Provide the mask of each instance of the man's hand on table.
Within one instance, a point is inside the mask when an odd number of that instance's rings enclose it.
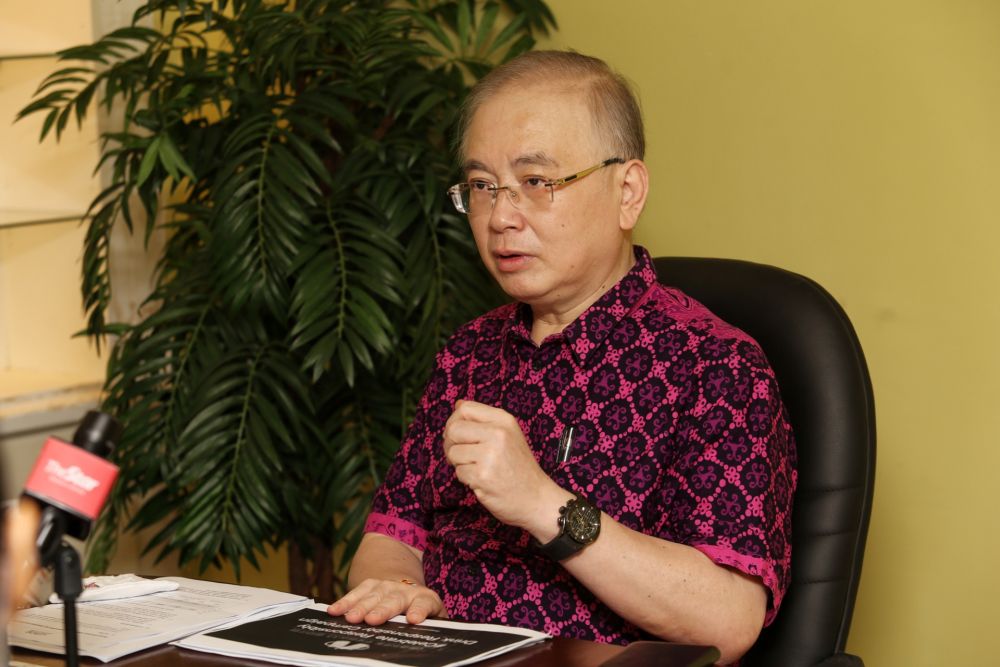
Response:
[[[430,617],[446,618],[446,614],[440,596],[428,587],[398,580],[365,579],[356,587],[328,607],[328,613],[335,616],[342,615],[350,623],[364,623],[368,625],[381,625],[396,615],[405,614],[408,623],[418,624]]]

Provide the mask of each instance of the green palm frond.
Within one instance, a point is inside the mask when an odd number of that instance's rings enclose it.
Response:
[[[140,497],[161,486],[177,464],[174,444],[188,417],[189,394],[201,371],[195,352],[205,347],[202,343],[209,328],[212,304],[207,295],[196,293],[182,295],[165,303],[159,302],[160,309],[137,326],[124,328],[122,336],[112,350],[105,389],[104,409],[124,419],[127,426],[113,455],[121,470],[118,483],[113,490],[104,518],[97,526],[88,564],[94,570],[105,570],[113,552],[119,523],[129,516],[129,499]],[[155,517],[139,524],[152,525],[162,517]]]
[[[164,481],[170,492],[169,505],[174,517],[151,541],[146,550],[161,547],[161,557],[177,548],[182,563],[197,560],[202,568],[226,558],[238,568],[241,557],[256,565],[256,555],[264,553],[263,547],[280,528],[286,514],[279,491],[284,459],[301,456],[307,431],[303,423],[311,411],[308,389],[298,376],[286,372],[288,357],[278,348],[267,345],[255,347],[232,347],[200,380],[199,387],[190,400],[197,407],[176,440],[177,469]],[[158,497],[145,503],[149,518],[159,518]]]
[[[333,365],[349,385],[354,385],[356,361],[369,372],[374,372],[374,359],[389,355],[397,342],[393,324],[386,309],[399,304],[401,249],[395,239],[371,222],[379,216],[372,206],[358,206],[354,207],[343,205],[338,212],[329,207],[325,212],[328,229],[315,238],[314,246],[302,249],[301,265],[293,291],[292,306],[296,322],[291,332],[294,347],[304,350],[303,364],[315,380]]]
[[[290,542],[312,559],[343,546],[335,571],[342,575],[360,535],[372,491],[392,458],[439,345],[456,325],[498,303],[500,295],[482,267],[465,221],[451,211],[444,192],[456,177],[449,149],[457,113],[472,80],[533,44],[533,33],[555,25],[543,0],[147,0],[135,13],[133,25],[60,53],[60,68],[46,79],[19,116],[43,115],[42,139],[60,136],[97,106],[123,110],[123,127],[102,134],[99,166],[111,176],[89,209],[81,282],[89,336],[113,337],[103,405],[126,425],[115,458],[122,473],[91,544],[89,567],[106,569],[120,530],[156,529],[146,550],[198,564],[258,562],[264,547]],[[110,235],[118,223],[149,238],[158,227],[167,232],[153,290],[136,324],[111,323],[105,318],[113,299]],[[302,591],[328,600],[337,591]]]
[[[214,187],[217,205],[213,210],[209,225],[213,233],[209,244],[218,287],[229,308],[235,311],[246,307],[256,310],[264,308],[277,317],[281,317],[288,298],[287,280],[298,248],[305,244],[304,231],[309,225],[308,210],[317,207],[321,194],[319,177],[313,169],[293,157],[284,136],[287,130],[280,127],[281,118],[268,110],[247,118],[232,132],[222,148],[223,167],[218,173]]]

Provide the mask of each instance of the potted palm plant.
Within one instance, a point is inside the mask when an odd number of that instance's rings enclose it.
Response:
[[[371,492],[396,448],[437,347],[453,326],[495,303],[499,295],[482,269],[464,221],[447,208],[443,190],[456,177],[449,144],[457,109],[471,83],[499,62],[532,47],[534,31],[547,31],[555,21],[542,0],[149,0],[136,13],[132,25],[58,55],[65,65],[48,77],[21,115],[45,114],[42,136],[59,136],[72,118],[82,119],[96,104],[123,109],[123,125],[102,135],[100,165],[110,165],[110,181],[89,208],[81,285],[90,337],[111,342],[103,406],[126,425],[116,456],[121,479],[91,543],[89,569],[106,569],[120,531],[159,527],[146,549],[206,568],[224,562],[258,564],[267,546],[288,545],[290,589],[329,600],[342,590],[346,565],[357,543]],[[108,321],[111,295],[109,236],[116,224],[149,236],[157,225],[169,231],[143,316],[133,323]]]

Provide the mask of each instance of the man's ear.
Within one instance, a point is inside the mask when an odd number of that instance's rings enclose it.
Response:
[[[647,167],[642,160],[634,159],[625,163],[622,170],[620,211],[619,216],[619,226],[624,231],[630,231],[635,227],[646,202],[649,186],[649,176]]]

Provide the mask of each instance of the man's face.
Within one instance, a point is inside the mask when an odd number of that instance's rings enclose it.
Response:
[[[469,221],[483,262],[505,292],[513,298],[530,304],[537,315],[572,312],[608,289],[618,279],[623,247],[628,244],[619,222],[621,189],[616,178],[619,165],[611,165],[577,181],[555,188],[554,199],[537,205],[521,197],[515,206],[507,191],[499,191],[491,213],[470,216]],[[569,176],[612,157],[596,135],[590,111],[580,88],[537,85],[523,87],[515,84],[495,94],[478,108],[467,130],[465,145],[466,178],[481,179],[503,186],[517,184],[533,177],[548,180]]]

